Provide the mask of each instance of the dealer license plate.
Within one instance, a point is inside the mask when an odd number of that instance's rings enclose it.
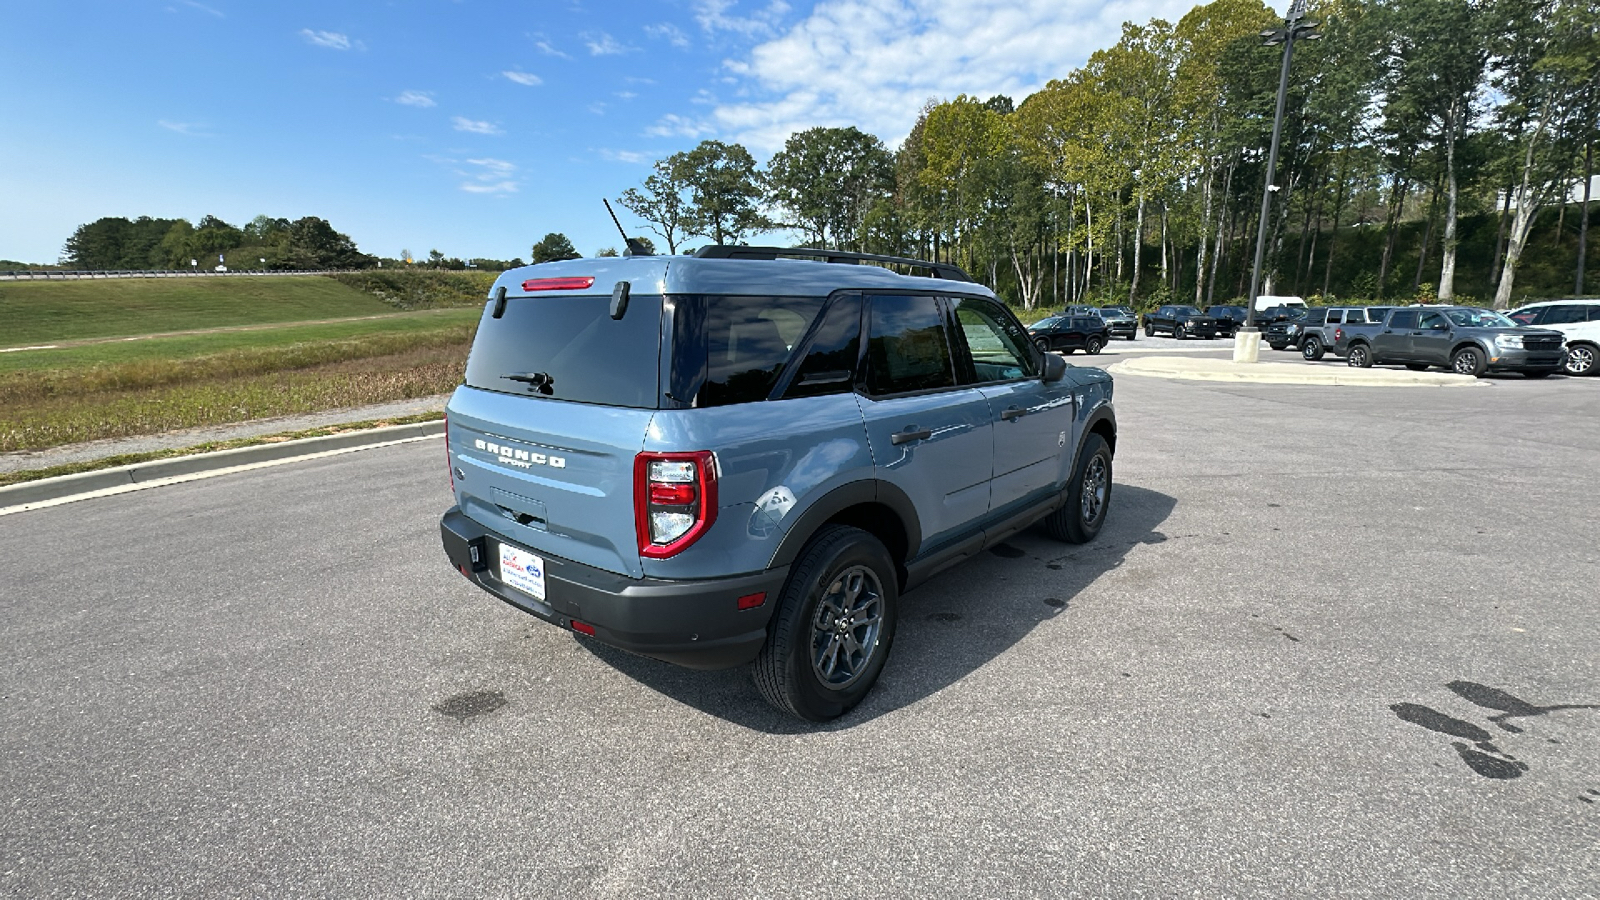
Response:
[[[546,599],[546,581],[544,560],[536,555],[505,544],[499,544],[499,576],[502,583],[542,601]]]

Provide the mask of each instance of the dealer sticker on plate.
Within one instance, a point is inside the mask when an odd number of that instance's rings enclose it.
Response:
[[[541,601],[546,599],[546,582],[544,561],[540,557],[505,544],[500,544],[500,580],[508,586],[528,594]]]

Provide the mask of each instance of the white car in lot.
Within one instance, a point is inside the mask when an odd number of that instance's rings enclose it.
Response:
[[[1595,374],[1600,368],[1600,300],[1558,300],[1529,304],[1507,315],[1517,323],[1560,331],[1566,335],[1567,360],[1565,370],[1567,374],[1577,376]]]

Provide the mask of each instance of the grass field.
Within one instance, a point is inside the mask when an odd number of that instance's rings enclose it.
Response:
[[[239,325],[279,323],[394,313],[396,306],[326,276],[216,278],[122,279],[46,282],[0,282],[0,348],[83,338],[126,336]]]
[[[397,313],[395,305],[327,277],[239,278],[220,279],[121,280],[0,285],[0,347],[102,338],[120,339],[0,354],[0,452],[43,449],[63,444],[365,405],[446,393],[458,383],[482,307],[446,297],[435,305],[456,307]],[[157,337],[143,334],[238,327],[249,328]],[[441,295],[425,282],[412,292],[428,298]]]

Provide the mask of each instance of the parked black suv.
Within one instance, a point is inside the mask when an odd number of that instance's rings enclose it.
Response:
[[[1144,316],[1144,331],[1147,337],[1152,337],[1159,332],[1169,332],[1176,340],[1183,340],[1189,337],[1215,338],[1219,331],[1218,320],[1202,313],[1196,307],[1184,305],[1166,305]]]
[[[1047,318],[1028,326],[1028,334],[1037,347],[1045,351],[1058,351],[1070,354],[1080,349],[1091,355],[1099,353],[1109,341],[1110,333],[1107,323],[1098,316],[1088,315],[1066,315]]]

